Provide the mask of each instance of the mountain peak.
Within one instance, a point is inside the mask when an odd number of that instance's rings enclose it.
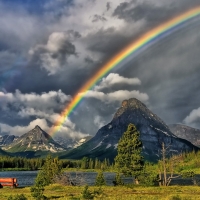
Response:
[[[33,129],[21,136],[14,142],[8,146],[3,149],[10,151],[11,152],[12,152],[17,150],[18,152],[33,151],[31,152],[38,151],[42,151],[58,152],[66,150],[62,147],[62,146],[55,142],[51,136],[43,130],[37,125],[36,125],[34,129]]]
[[[39,127],[41,126],[36,125],[34,129],[36,129],[43,130]]]
[[[146,105],[142,103],[142,102],[135,98],[132,98],[128,100],[124,100],[122,103],[121,107],[127,108],[125,107],[136,108],[140,108],[145,107],[146,109]]]
[[[92,139],[85,143],[68,153],[61,158],[68,158],[79,159],[84,156],[91,157],[97,157],[100,159],[109,158],[113,160],[117,153],[117,148],[118,142],[130,123],[134,124],[137,128],[140,133],[140,139],[142,140],[143,146],[142,153],[145,158],[151,162],[156,161],[160,158],[161,146],[163,141],[166,145],[170,145],[170,151],[168,156],[182,152],[187,151],[198,150],[198,148],[193,145],[189,142],[183,139],[179,138],[172,133],[167,125],[155,114],[150,110],[141,102],[135,98],[131,98],[131,99],[123,101],[120,108],[117,111],[115,115],[113,120],[109,123],[101,128]]]
[[[135,98],[130,98],[132,99],[124,100],[121,105],[121,106],[118,110],[114,116],[114,119],[118,117],[123,114],[126,110],[135,110],[139,109],[145,111],[147,111],[147,109],[146,105],[142,103],[142,102]]]

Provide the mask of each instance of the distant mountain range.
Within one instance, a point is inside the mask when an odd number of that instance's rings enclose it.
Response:
[[[10,144],[2,147],[3,150],[12,153],[19,153],[16,155],[26,155],[26,157],[32,156],[33,155],[37,152],[42,152],[42,154],[46,153],[46,154],[50,153],[54,153],[66,151],[66,149],[64,148],[59,144],[54,141],[50,135],[49,135],[38,126],[36,126],[36,127],[27,133],[26,133],[18,138]]]
[[[61,137],[57,137],[57,141],[56,141],[48,134],[38,126],[35,126],[35,128],[26,133],[19,137],[12,135],[6,135],[0,136],[0,147],[3,149],[0,149],[0,155],[10,155],[17,156],[30,157],[28,158],[35,157],[43,157],[50,153],[57,154],[55,155],[60,155],[64,152],[68,151],[70,149],[75,148],[79,146],[90,139],[91,137],[92,136],[88,136],[84,138],[77,140],[71,140],[71,142],[65,138]]]
[[[114,116],[113,120],[108,124],[100,129],[94,137],[79,147],[70,151],[65,155],[60,157],[63,158],[79,159],[85,156],[94,158],[96,157],[100,159],[109,158],[113,160],[117,153],[117,148],[118,142],[122,135],[126,130],[129,123],[134,123],[141,134],[141,138],[143,145],[143,155],[147,160],[154,161],[158,160],[160,156],[161,146],[162,142],[164,142],[166,146],[170,146],[170,153],[167,155],[177,154],[186,151],[198,150],[198,148],[188,141],[177,137],[176,135],[172,133],[169,127],[156,115],[149,110],[143,103],[133,97],[132,99],[127,100],[123,101],[121,106],[118,110]]]
[[[192,128],[188,126],[181,124],[172,124],[168,125],[172,133],[176,135],[178,137],[189,141],[194,145],[198,147],[200,147],[200,130],[198,129]]]
[[[150,111],[143,103],[133,97],[132,99],[123,101],[121,106],[115,114],[111,122],[99,129],[94,137],[89,136],[78,140],[74,139],[65,138],[58,136],[54,137],[54,139],[38,126],[23,135],[19,137],[12,135],[8,135],[0,136],[0,155],[14,155],[28,157],[43,157],[50,153],[56,154],[61,158],[76,159],[80,159],[85,156],[93,158],[98,158],[100,159],[109,158],[113,160],[117,153],[117,148],[118,142],[122,135],[127,129],[128,124],[131,123],[135,124],[140,133],[140,137],[142,141],[143,145],[142,153],[146,160],[152,161],[156,161],[160,158],[161,146],[163,141],[167,147],[169,145],[169,150],[168,155],[177,154],[186,151],[199,150],[200,144],[200,130],[179,124],[173,124],[168,126],[155,114]]]
[[[67,137],[59,136],[56,135],[54,138],[54,140],[62,146],[67,149],[71,149],[76,148],[86,142],[92,138],[92,136],[87,136],[80,139],[75,138],[71,138]]]
[[[2,135],[4,136],[0,136],[0,146],[2,146],[9,145],[15,141],[18,137],[14,135]]]

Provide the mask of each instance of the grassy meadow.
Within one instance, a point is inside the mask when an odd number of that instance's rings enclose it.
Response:
[[[123,200],[161,200],[159,199],[168,200],[200,200],[200,187],[196,186],[180,186],[158,187],[148,187],[134,186],[130,187],[124,186],[116,186],[118,187],[110,186],[102,186],[103,194],[93,199]],[[54,184],[49,186],[45,187],[45,191],[44,195],[50,199],[65,200],[75,200],[82,199],[82,192],[84,188],[83,186],[65,186]],[[8,188],[4,188],[0,189],[0,200],[7,200],[10,195],[24,194],[29,200],[34,200],[30,192],[30,186],[25,188],[18,188],[14,189]],[[100,189],[98,187],[92,186],[88,189],[92,191]]]

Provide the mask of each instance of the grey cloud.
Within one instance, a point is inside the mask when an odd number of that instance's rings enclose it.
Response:
[[[91,64],[95,63],[94,62],[94,61],[91,57],[87,56],[88,57],[84,57],[86,58],[84,59],[86,63]]]
[[[111,7],[111,2],[107,2],[106,7],[107,11],[109,11]]]
[[[125,76],[131,77],[136,76],[142,81],[141,90],[145,92],[149,95],[150,108],[167,123],[182,123],[185,117],[194,109],[198,108],[200,97],[199,92],[200,84],[198,80],[200,72],[199,51],[200,38],[199,35],[199,20],[195,20],[177,32],[158,42],[154,45],[134,58],[119,71]]]
[[[92,22],[96,22],[100,21],[104,22],[108,20],[103,16],[95,14],[92,19]]]
[[[38,45],[34,48],[29,51],[29,53],[31,56],[31,62],[35,60],[40,62],[41,66],[46,70],[48,71],[50,76],[51,75],[57,73],[60,69],[66,65],[68,57],[72,55],[77,56],[75,45],[71,41],[75,38],[80,37],[80,33],[71,31],[69,33],[61,32],[56,32],[52,33],[49,37],[46,45]]]
[[[168,19],[178,15],[178,14],[183,12],[200,4],[197,0],[185,1],[179,0],[175,2],[175,1],[164,2],[160,1],[160,4],[157,4],[157,1],[147,1],[149,2],[133,0],[129,2],[124,2],[119,5],[113,12],[113,16],[117,17],[126,21],[129,23],[133,21],[143,20],[147,21],[146,22],[147,27],[151,27],[156,25]]]
[[[149,27],[149,23],[153,23],[155,24],[158,22],[163,21],[168,18],[169,18],[169,13],[173,13],[171,12],[176,11],[173,7],[159,7],[155,5],[148,3],[150,2],[145,2],[141,3],[136,1],[133,1],[129,2],[125,2],[120,4],[115,10],[113,14],[113,16],[117,16],[119,19],[123,19],[128,22],[142,20],[140,19],[145,19],[147,22]]]

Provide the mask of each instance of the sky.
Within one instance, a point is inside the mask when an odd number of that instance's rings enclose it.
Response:
[[[48,132],[63,110],[69,103],[82,85],[89,79],[108,61],[121,50],[144,33],[172,18],[192,8],[200,6],[199,0],[110,0],[106,1],[100,0],[0,0],[0,134],[7,134],[22,135],[38,125],[43,129]],[[99,128],[109,123],[124,99],[136,98],[143,102],[153,112],[168,124],[181,123],[200,129],[200,95],[199,91],[200,85],[200,16],[187,23],[180,29],[143,51],[139,55],[130,57],[120,66],[115,68],[106,75],[88,92],[80,104],[65,121],[62,127],[56,134],[68,138],[79,138],[89,135],[95,135]]]

